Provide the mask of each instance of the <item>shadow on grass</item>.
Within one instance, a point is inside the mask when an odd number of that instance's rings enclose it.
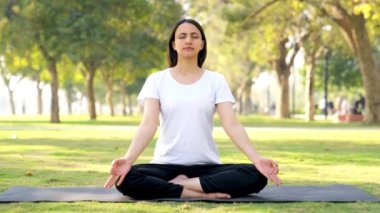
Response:
[[[107,171],[101,172],[89,170],[87,171],[70,170],[66,168],[64,171],[59,171],[51,169],[47,169],[36,167],[30,168],[24,168],[26,169],[19,168],[12,168],[12,170],[8,170],[5,175],[4,172],[0,172],[0,178],[2,175],[2,183],[0,187],[0,191],[4,191],[9,188],[13,186],[24,186],[47,187],[53,187],[86,186],[90,186],[103,187],[104,182],[107,180],[108,175]]]
[[[263,153],[278,158],[307,163],[311,163],[315,165],[333,165],[339,163],[352,164],[370,166],[375,166],[380,164],[380,145],[368,142],[359,144],[353,141],[334,143],[334,141],[300,140],[266,141],[257,140],[255,144],[258,150]],[[80,160],[82,158],[87,158],[96,157],[96,161],[103,159],[110,159],[124,154],[128,147],[130,142],[120,139],[80,139],[70,140],[37,138],[25,139],[12,140],[0,139],[0,145],[4,147],[0,152],[2,155],[13,154],[17,153],[21,155],[37,156],[41,155],[62,158],[67,158]],[[245,156],[228,140],[219,140],[218,145],[221,158],[237,160],[246,160]],[[149,145],[143,155],[152,155],[155,144],[155,139]]]

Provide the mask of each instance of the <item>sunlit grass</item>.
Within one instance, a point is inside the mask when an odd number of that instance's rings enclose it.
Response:
[[[331,120],[319,120],[311,122],[307,122],[301,119],[296,118],[286,119],[278,119],[272,116],[256,115],[243,115],[238,117],[242,124],[246,126],[261,127],[348,127],[346,128],[355,127],[380,127],[379,125],[371,126],[359,122],[349,123],[332,123]],[[60,124],[54,124],[54,126],[87,125],[97,126],[108,125],[138,125],[141,119],[141,115],[127,116],[120,116],[98,115],[96,120],[90,120],[88,115],[60,115]],[[4,125],[13,126],[24,125],[33,126],[51,126],[49,115],[0,115],[0,126]],[[216,113],[215,116],[215,124],[220,126],[220,122]]]
[[[133,136],[136,127],[123,127],[124,121],[112,121],[114,125],[108,127],[106,122],[98,126],[90,123],[67,123],[57,125],[37,122],[42,118],[38,117],[36,123],[23,121],[20,117],[18,122],[8,122],[0,121],[0,149],[0,192],[16,185],[20,185],[44,187],[65,186],[102,186],[106,179],[111,160],[124,154]],[[350,184],[358,187],[380,198],[380,132],[380,128],[355,128],[339,125],[334,128],[315,128],[311,126],[307,128],[279,128],[278,124],[275,128],[247,128],[249,134],[256,147],[262,155],[270,157],[279,162],[281,171],[280,175],[285,184],[304,185]],[[38,212],[72,212],[83,211],[90,212],[169,212],[249,212],[253,210],[261,212],[361,212],[378,212],[380,208],[380,203],[350,203],[344,204],[322,203],[252,204],[170,203],[154,203],[144,202],[132,204],[84,202],[74,203],[34,203],[0,204],[0,212],[23,212],[27,211]],[[221,128],[215,128],[214,135],[218,144],[222,162],[227,163],[248,162],[244,155],[240,153],[230,141]],[[138,163],[150,162],[155,143],[152,142],[139,159]]]

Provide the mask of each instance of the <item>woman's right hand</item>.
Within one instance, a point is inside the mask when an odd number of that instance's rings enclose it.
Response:
[[[119,158],[112,161],[112,166],[109,173],[110,174],[108,179],[104,185],[104,188],[112,188],[115,184],[117,181],[117,186],[119,186],[123,181],[125,177],[128,173],[130,170],[132,166],[132,163],[128,160],[125,158]]]

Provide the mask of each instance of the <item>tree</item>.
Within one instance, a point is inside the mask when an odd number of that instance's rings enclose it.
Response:
[[[251,42],[255,43],[251,54],[254,55],[255,62],[276,72],[279,86],[276,111],[278,117],[286,118],[290,116],[289,103],[289,82],[290,71],[299,48],[299,43],[303,36],[297,24],[296,19],[299,16],[301,9],[298,4],[288,4],[287,2],[274,0],[270,1],[233,1],[232,6],[232,17],[231,22],[234,23],[236,30],[239,34],[245,34],[251,32],[254,36],[251,37]],[[272,14],[276,14],[274,17]]]
[[[70,1],[68,11],[68,20],[72,23],[71,28],[73,32],[69,36],[70,42],[71,44],[68,53],[69,57],[76,63],[82,63],[84,68],[81,71],[86,80],[88,104],[88,109],[91,121],[96,119],[96,114],[94,88],[94,80],[96,72],[112,50],[109,46],[110,41],[117,35],[117,30],[108,23],[118,18],[116,14],[120,16],[124,14],[123,10],[128,11],[135,8],[131,7],[130,2],[122,1],[99,1],[95,4],[90,1]],[[135,1],[131,1],[132,5],[136,2]]]
[[[76,101],[76,96],[77,92],[82,93],[80,94],[85,94],[85,81],[83,76],[80,71],[80,69],[84,69],[83,68],[81,64],[76,64],[71,61],[66,55],[62,57],[62,58],[58,64],[58,68],[60,69],[62,74],[60,76],[59,81],[61,86],[65,91],[66,98],[67,104],[67,109],[69,114],[73,114],[73,102]]]
[[[252,33],[237,33],[230,22],[234,19],[232,12],[228,11],[229,3],[223,0],[209,1],[191,0],[189,9],[186,13],[202,23],[206,33],[208,50],[207,59],[204,66],[211,70],[215,70],[224,74],[228,81],[236,100],[236,112],[240,114],[247,114],[252,112],[251,88],[253,83],[252,79],[257,73],[255,71],[258,67],[254,61],[253,52],[255,46],[255,42],[252,42]]]
[[[67,46],[66,40],[67,34],[71,33],[69,27],[71,23],[66,22],[66,15],[63,11],[67,10],[67,6],[66,2],[60,1],[54,1],[43,0],[39,1],[10,1],[9,14],[11,14],[12,20],[10,25],[14,29],[12,38],[17,38],[21,41],[13,44],[18,47],[23,46],[29,47],[31,50],[35,44],[46,62],[46,65],[50,75],[51,93],[51,99],[50,120],[52,123],[56,123],[60,122],[59,115],[59,107],[58,90],[59,86],[57,64],[59,61]],[[24,32],[21,35],[20,32]]]
[[[16,113],[16,108],[14,100],[14,92],[16,88],[16,86],[22,79],[22,77],[14,75],[12,73],[8,68],[7,63],[4,56],[2,55],[0,55],[0,76],[2,79],[7,88],[8,93],[11,112],[14,116]]]
[[[125,115],[126,104],[125,101],[128,97],[129,109],[130,114],[132,114],[131,95],[138,92],[142,86],[147,75],[160,69],[166,65],[166,54],[167,40],[174,23],[180,19],[183,14],[182,6],[177,1],[171,0],[165,1],[153,1],[149,3],[146,13],[143,18],[141,18],[132,24],[124,26],[124,28],[119,32],[123,35],[116,41],[114,51],[117,55],[113,57],[113,61],[117,64],[114,74],[114,80],[120,84],[120,91],[123,110],[123,115]],[[122,47],[120,43],[126,44]],[[141,9],[137,12],[141,13]]]
[[[380,123],[380,95],[379,97],[380,91],[380,71],[378,66],[375,61],[375,56],[372,51],[373,47],[371,34],[375,33],[374,28],[374,22],[379,22],[380,4],[378,1],[354,1],[350,2],[332,1],[323,0],[320,4],[313,1],[306,1],[322,11],[327,16],[333,20],[337,24],[353,54],[359,63],[360,71],[362,76],[365,93],[366,103],[366,114],[365,119],[367,123]]]
[[[380,96],[376,95],[380,93],[380,85],[377,83],[380,79],[380,71],[374,59],[375,57],[372,51],[372,41],[375,33],[379,34],[379,30],[376,24],[380,21],[380,3],[377,1],[348,1],[330,0],[316,1],[312,0],[296,1],[285,1],[274,0],[259,3],[255,1],[255,5],[250,5],[242,8],[253,8],[258,5],[259,9],[247,16],[246,20],[251,20],[255,19],[260,21],[264,21],[262,14],[265,12],[273,13],[276,8],[280,3],[284,3],[290,6],[297,6],[297,4],[305,2],[322,11],[326,16],[331,18],[337,25],[343,34],[356,59],[358,60],[365,90],[365,94],[367,102],[366,107],[366,121],[369,123],[380,123]],[[276,13],[280,19],[290,21],[293,19],[288,19],[282,14]],[[278,20],[273,22],[281,28],[281,20]],[[282,4],[282,9],[286,8],[286,5]],[[295,11],[289,9],[286,11]],[[264,16],[268,17],[272,16]]]
[[[4,1],[0,3],[0,8],[4,8],[3,12],[0,16],[0,29],[1,33],[0,38],[0,76],[7,88],[8,93],[11,112],[14,116],[16,113],[16,108],[14,100],[14,92],[18,83],[22,80],[23,76],[18,75],[14,67],[10,66],[15,60],[18,62],[22,61],[19,56],[15,54],[15,50],[12,46],[11,36],[10,36],[12,29],[9,24],[14,17],[14,13],[12,9],[16,2],[12,1],[6,2]]]
[[[5,85],[7,85],[10,98],[10,102],[12,114],[15,114],[15,105],[13,99],[13,94],[17,84],[23,79],[28,78],[32,80],[36,81],[36,85],[37,95],[36,99],[37,103],[37,113],[42,115],[42,86],[44,82],[48,82],[48,78],[46,75],[46,71],[42,67],[41,58],[37,49],[24,51],[20,51],[20,49],[11,48],[7,48],[3,56],[1,56],[2,64],[0,72],[4,82],[9,82]]]
[[[179,5],[174,1],[162,1],[154,2],[133,0],[135,1],[112,0],[114,1],[99,1],[95,4],[90,1],[73,1],[71,6],[70,19],[73,24],[73,29],[75,33],[70,36],[72,43],[70,47],[69,55],[72,60],[82,63],[84,67],[83,71],[87,84],[87,95],[89,103],[89,107],[90,119],[96,119],[94,87],[94,80],[97,70],[100,69],[106,86],[107,93],[107,101],[110,106],[111,114],[114,114],[113,103],[112,98],[115,69],[120,70],[123,61],[132,59],[135,68],[151,69],[161,57],[156,58],[155,55],[157,47],[162,47],[162,27],[166,27],[169,21],[172,23],[174,19],[178,19]]]
[[[318,10],[306,5],[301,5],[304,9],[302,15],[299,16],[297,21],[300,25],[300,29],[303,31],[304,35],[300,41],[300,46],[305,59],[305,104],[304,108],[305,112],[305,120],[310,121],[314,120],[315,110],[314,92],[315,82],[315,73],[316,63],[319,58],[328,50],[327,43],[333,43],[327,40],[331,40],[333,33],[330,34],[331,26],[324,22],[318,14]]]

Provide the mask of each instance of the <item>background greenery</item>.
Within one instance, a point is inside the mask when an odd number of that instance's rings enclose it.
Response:
[[[96,120],[97,114],[102,114],[102,105],[110,115],[131,113],[137,103],[132,100],[149,74],[167,67],[165,52],[170,32],[174,24],[181,18],[190,17],[200,22],[204,28],[208,39],[208,54],[205,67],[224,74],[237,101],[236,111],[242,114],[267,113],[266,107],[276,103],[276,116],[285,118],[296,112],[305,114],[309,121],[314,119],[314,107],[322,97],[324,85],[328,85],[330,94],[327,99],[334,101],[338,97],[346,97],[349,102],[355,101],[357,93],[364,94],[367,102],[364,120],[369,123],[380,123],[379,93],[380,29],[378,24],[380,20],[380,1],[330,0],[229,0],[127,0],[81,0],[52,1],[48,0],[1,0],[0,5],[0,76],[4,84],[4,92],[9,98],[0,100],[6,104],[1,113],[17,114],[21,113],[50,114],[50,122],[60,123],[60,114],[88,113],[91,120]],[[264,91],[254,91],[261,94],[252,95],[253,85],[263,73],[275,73],[271,88],[278,93],[270,95]],[[35,84],[33,101],[26,101],[22,93],[17,95],[17,85],[27,79]],[[299,81],[296,87],[289,85],[294,75]],[[51,96],[42,95],[42,88],[50,91]],[[325,70],[329,72],[329,81],[323,78]],[[291,96],[296,103],[290,103]],[[75,105],[80,105],[79,111]]]

